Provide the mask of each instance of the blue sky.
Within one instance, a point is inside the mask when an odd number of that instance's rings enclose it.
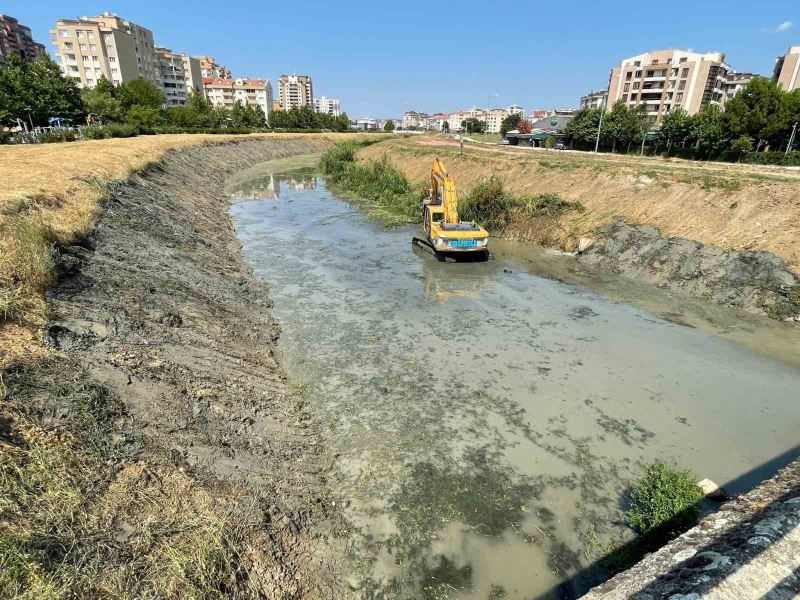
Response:
[[[485,106],[491,97],[492,106],[524,105],[524,109],[575,106],[584,92],[606,86],[609,69],[619,60],[648,50],[671,47],[689,48],[699,51],[724,51],[733,69],[770,75],[776,56],[800,41],[800,0],[764,2],[710,1],[646,3],[640,0],[615,2],[564,1],[558,2],[400,2],[396,3],[238,0],[230,2],[159,0],[85,2],[81,0],[5,0],[0,9],[32,28],[35,37],[50,48],[48,31],[56,20],[111,11],[153,30],[156,43],[189,54],[210,54],[239,75],[275,79],[282,73],[310,74],[313,78],[315,95],[338,97],[351,118],[397,116],[406,110],[449,111],[474,105]]]

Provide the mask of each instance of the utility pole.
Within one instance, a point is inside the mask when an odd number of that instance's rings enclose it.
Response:
[[[604,98],[601,103],[601,111],[600,118],[598,126],[595,149],[594,152],[597,153],[599,152],[599,144],[603,119],[605,111],[606,100]]]
[[[785,161],[791,148],[792,148],[798,125],[798,122],[795,122],[793,128],[784,156],[784,161]]]

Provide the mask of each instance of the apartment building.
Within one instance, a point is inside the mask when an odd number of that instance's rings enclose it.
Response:
[[[201,78],[211,78],[232,79],[232,74],[231,70],[222,65],[217,63],[213,57],[205,55],[199,55],[191,57],[200,62]]]
[[[196,93],[202,93],[202,79],[199,61],[185,54],[172,52],[169,48],[156,47],[156,53],[159,65],[159,75],[161,86],[166,98],[165,107],[185,105],[188,95],[192,90]]]
[[[511,114],[511,108],[505,109],[496,108],[494,109],[489,109],[483,113],[482,119],[485,123],[485,132],[495,134],[500,133],[501,127],[503,120]],[[523,112],[516,112],[512,114],[523,114]]]
[[[281,75],[279,79],[279,97],[282,110],[289,110],[296,107],[308,106],[314,107],[313,94],[313,86],[311,78],[306,75]]]
[[[340,106],[340,101],[337,99],[329,98],[325,96],[321,96],[313,99],[313,104],[315,112],[323,114],[328,114],[337,117],[341,115]]]
[[[608,91],[606,90],[602,90],[598,91],[591,91],[580,98],[580,108],[599,108],[607,103]]]
[[[524,109],[522,106],[518,105],[511,105],[513,106],[509,106],[507,110],[509,115],[514,114],[524,115]]]
[[[260,106],[266,116],[268,116],[273,107],[273,92],[270,80],[241,78],[229,79],[207,77],[202,79],[205,96],[216,106],[232,108],[237,101],[249,106]]]
[[[690,114],[695,114],[706,104],[723,105],[726,99],[725,80],[730,70],[723,53],[702,53],[669,49],[649,52],[623,60],[620,65],[611,69],[607,107],[609,111],[618,100],[632,106],[642,103],[646,105],[648,115],[657,119],[673,108],[682,108]]]
[[[723,87],[724,91],[725,91],[726,101],[732,99],[736,94],[747,86],[757,75],[750,73],[744,73],[730,72],[726,75]]]
[[[35,41],[32,36],[30,28],[20,24],[16,18],[0,13],[0,65],[7,63],[8,59],[11,55],[16,55],[25,60],[32,60],[37,58],[46,54],[46,50],[44,45]]]
[[[423,112],[413,111],[408,111],[404,113],[402,120],[402,129],[413,129],[422,128],[426,120],[430,118],[429,114]]]
[[[161,87],[160,74],[151,31],[134,23],[123,19],[112,13],[104,13],[95,17],[81,17],[75,20],[63,19],[57,20],[55,29],[51,30],[52,41],[63,72],[74,80],[81,87],[94,87],[102,75],[117,85],[141,77]]]
[[[774,69],[773,78],[785,91],[792,91],[800,88],[800,46],[790,46],[785,55],[778,57]]]

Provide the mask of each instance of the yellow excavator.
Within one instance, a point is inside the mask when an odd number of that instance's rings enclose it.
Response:
[[[431,184],[428,197],[423,200],[422,208],[423,226],[425,231],[426,239],[415,237],[412,243],[429,248],[440,259],[457,254],[469,253],[473,255],[477,254],[483,258],[488,258],[488,232],[475,222],[460,220],[458,214],[458,202],[453,179],[447,172],[442,162],[436,157],[433,162],[431,172]]]

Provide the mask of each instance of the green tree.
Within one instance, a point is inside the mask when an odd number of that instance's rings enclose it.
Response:
[[[604,120],[603,127],[603,133],[612,140],[612,152],[614,152],[618,143],[627,143],[629,148],[632,143],[640,141],[646,130],[647,118],[646,107],[643,103],[633,107],[628,107],[623,101],[618,101],[613,106],[611,111]]]
[[[468,133],[483,133],[485,125],[484,122],[476,118],[469,118],[461,122],[462,128]]]
[[[696,141],[697,147],[706,158],[711,155],[722,147],[728,136],[728,132],[726,124],[726,120],[720,108],[716,105],[710,104],[706,104],[691,119],[691,136]]]
[[[738,153],[738,160],[740,161],[743,154],[749,152],[753,150],[753,146],[752,139],[748,136],[742,135],[731,142],[731,150]]]
[[[519,122],[523,117],[519,113],[516,113],[506,116],[501,123],[500,130],[501,137],[502,135],[504,138],[507,132],[516,129]]]
[[[60,117],[74,121],[80,120],[85,114],[85,109],[78,87],[72,79],[63,75],[60,68],[53,60],[46,56],[30,61],[24,61],[12,54],[6,65],[0,68],[0,122],[4,125],[15,125],[18,118],[27,122],[33,121],[35,126],[47,126],[49,117]]]
[[[393,132],[395,128],[395,124],[392,120],[388,120],[384,125],[383,129],[387,132]]]
[[[586,107],[577,111],[574,116],[566,125],[564,132],[568,137],[572,145],[579,147],[586,147],[593,146],[595,142],[602,112],[601,108]]]
[[[124,111],[121,101],[116,97],[117,93],[117,88],[107,79],[103,76],[98,81],[96,86],[92,89],[88,88],[81,90],[81,97],[89,114],[97,116],[103,122],[122,122],[124,115]]]
[[[166,100],[164,93],[151,82],[141,78],[140,78],[121,84],[117,89],[116,95],[120,100],[125,111],[129,111],[132,107],[137,106],[150,108],[158,110],[163,106]]]
[[[671,150],[673,144],[677,142],[682,142],[688,138],[691,132],[691,118],[687,112],[681,108],[676,108],[666,113],[662,118],[658,135],[660,141],[666,142],[667,146],[667,153]]]
[[[160,110],[149,106],[137,105],[131,107],[126,116],[126,122],[135,127],[141,132],[151,132],[154,128],[164,124],[163,116]]]
[[[734,136],[747,136],[758,140],[756,150],[765,144],[778,145],[790,127],[790,100],[786,92],[781,89],[777,83],[763,77],[755,77],[745,88],[740,91],[725,105],[725,117],[728,127]]]

